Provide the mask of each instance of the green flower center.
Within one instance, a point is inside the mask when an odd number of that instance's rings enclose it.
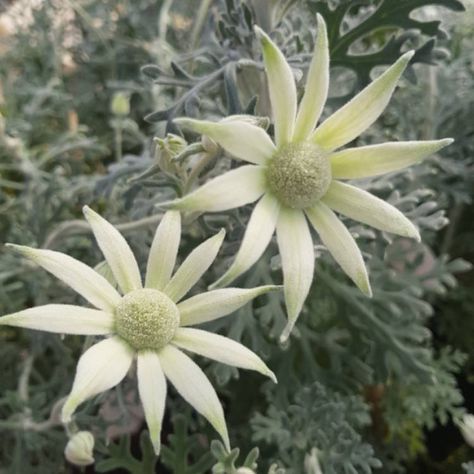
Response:
[[[318,201],[327,191],[332,179],[330,164],[326,153],[315,144],[305,142],[303,143],[290,143],[278,151],[271,159],[267,168],[267,183],[270,189],[283,204],[291,208],[301,209],[310,207]]]
[[[133,348],[137,351],[146,350],[157,350],[167,345],[173,337],[179,325],[179,310],[173,301],[163,293],[157,290],[151,289],[139,289],[131,292],[125,295],[115,310],[115,331],[122,338]]]

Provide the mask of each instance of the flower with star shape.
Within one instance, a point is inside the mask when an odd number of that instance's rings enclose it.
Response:
[[[288,321],[280,339],[287,339],[301,311],[313,280],[315,255],[308,221],[343,270],[365,294],[371,296],[371,286],[361,253],[353,237],[335,213],[341,214],[381,230],[420,240],[419,231],[399,210],[373,195],[343,181],[374,176],[398,170],[413,164],[451,143],[451,139],[420,141],[392,142],[367,146],[341,149],[371,126],[384,110],[398,82],[414,53],[407,52],[382,74],[345,105],[318,125],[319,119],[328,95],[329,77],[329,52],[326,26],[322,17],[318,14],[318,33],[313,57],[308,71],[304,94],[298,107],[296,86],[292,72],[283,54],[269,37],[259,27],[254,28],[261,44],[273,114],[274,140],[261,128],[247,121],[238,119],[213,122],[179,117],[173,121],[181,127],[210,137],[232,156],[249,163],[215,178],[189,194],[166,204],[178,210],[217,212],[235,208],[257,201],[249,221],[239,250],[231,266],[211,288],[227,285],[250,268],[263,254],[275,231],[281,256]]]
[[[256,297],[277,288],[271,285],[250,289],[228,288],[214,290],[184,298],[214,260],[224,238],[223,230],[201,244],[193,250],[173,275],[181,233],[181,220],[179,211],[169,211],[164,215],[154,237],[148,259],[145,281],[143,286],[137,262],[129,246],[117,229],[90,208],[85,207],[84,212],[102,252],[120,289],[121,293],[96,271],[78,260],[59,252],[7,244],[67,284],[97,309],[65,304],[49,304],[20,311],[0,318],[0,325],[8,325],[65,334],[102,335],[106,337],[88,349],[79,360],[72,389],[63,406],[61,416],[63,423],[68,423],[76,409],[83,401],[115,386],[125,377],[135,358],[137,362],[138,390],[155,452],[159,455],[161,428],[165,404],[168,379],[185,400],[207,419],[220,435],[229,450],[230,445],[223,409],[210,382],[198,365],[184,351],[192,352],[229,365],[257,371],[276,381],[274,374],[257,355],[236,341],[192,326],[222,317],[233,312]]]

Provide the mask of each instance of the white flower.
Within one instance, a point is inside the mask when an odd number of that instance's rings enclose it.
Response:
[[[229,450],[230,446],[223,410],[216,393],[204,373],[182,350],[192,352],[234,366],[258,371],[276,381],[274,374],[258,356],[242,345],[228,338],[191,327],[230,314],[257,296],[277,288],[273,286],[263,286],[251,289],[230,288],[214,290],[183,299],[215,259],[224,238],[223,230],[207,240],[192,251],[173,275],[180,238],[181,226],[180,214],[176,211],[167,211],[158,227],[149,254],[145,282],[143,287],[138,265],[130,248],[121,234],[108,222],[86,206],[84,213],[121,291],[122,295],[102,276],[90,267],[63,253],[8,244],[69,285],[97,309],[61,304],[52,304],[28,309],[0,318],[0,325],[9,325],[66,334],[103,335],[108,337],[89,348],[80,358],[72,389],[62,409],[62,422],[69,422],[78,405],[87,399],[116,385],[125,377],[134,359],[137,359],[138,388],[150,434],[156,453],[160,452],[160,435],[166,395],[166,378],[170,381],[185,400],[207,419],[220,435]]]
[[[173,208],[188,211],[223,211],[258,201],[249,221],[241,246],[232,265],[212,287],[228,284],[251,267],[265,251],[275,230],[282,261],[286,305],[289,321],[282,335],[282,341],[288,337],[301,310],[313,280],[314,264],[314,250],[308,220],[332,255],[346,273],[365,294],[372,295],[366,268],[360,251],[354,239],[334,211],[379,229],[419,240],[419,231],[399,210],[378,198],[341,180],[373,176],[397,170],[417,162],[452,142],[451,140],[396,142],[338,150],[370,127],[386,107],[400,77],[414,53],[407,53],[349,102],[318,126],[318,121],[327,98],[329,79],[329,53],[326,26],[322,17],[318,15],[318,35],[312,61],[309,68],[304,95],[298,107],[296,86],[292,72],[282,53],[266,34],[256,26],[261,43],[273,113],[275,141],[261,128],[245,121],[227,120],[216,123],[183,118],[176,119],[175,123],[184,128],[209,136],[233,156],[249,163],[214,179],[192,193],[170,203]]]
[[[460,431],[466,443],[472,447],[474,447],[474,415],[470,414],[465,414],[462,420],[459,424]]]
[[[80,466],[86,466],[94,463],[93,451],[94,445],[94,438],[91,432],[85,431],[81,431],[74,434],[68,442],[64,452],[66,459],[73,464]]]

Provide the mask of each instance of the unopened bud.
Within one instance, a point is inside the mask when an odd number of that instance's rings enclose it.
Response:
[[[123,117],[128,115],[130,111],[130,98],[128,94],[123,92],[117,92],[113,97],[111,105],[111,110],[114,115],[121,116]]]
[[[88,431],[80,431],[72,436],[65,448],[65,458],[71,463],[78,466],[86,466],[94,463],[93,453],[94,443],[94,436]]]

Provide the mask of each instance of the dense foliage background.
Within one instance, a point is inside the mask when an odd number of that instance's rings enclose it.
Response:
[[[251,373],[200,360],[223,401],[233,444],[241,449],[229,456],[214,439],[215,433],[173,391],[169,397],[163,433],[164,448],[158,462],[152,455],[133,378],[82,407],[77,417],[78,427],[95,432],[97,463],[85,472],[110,472],[199,474],[209,472],[233,473],[244,464],[257,472],[318,474],[316,457],[324,474],[387,473],[474,473],[474,454],[461,438],[455,424],[465,412],[474,411],[474,308],[473,275],[469,262],[473,257],[474,49],[474,4],[469,0],[200,0],[20,0],[2,4],[0,22],[0,241],[65,251],[108,274],[81,214],[81,206],[90,203],[125,234],[143,265],[161,212],[156,204],[178,195],[232,165],[228,157],[194,136],[176,137],[171,118],[181,115],[216,118],[239,112],[269,116],[260,53],[251,27],[255,22],[271,33],[290,61],[301,86],[313,46],[316,12],[321,12],[328,23],[332,61],[331,108],[341,104],[408,48],[417,48],[414,61],[383,116],[358,143],[454,137],[456,142],[440,154],[408,170],[358,183],[402,209],[422,229],[421,245],[348,222],[367,259],[375,296],[370,302],[350,284],[323,247],[319,245],[315,283],[305,309],[287,345],[277,343],[286,318],[280,294],[265,296],[231,316],[210,324],[211,329],[239,340],[263,357],[279,378],[278,387]],[[18,474],[75,472],[62,458],[67,437],[58,419],[58,404],[70,389],[77,359],[92,340],[3,327],[0,331],[0,473]],[[0,315],[47,302],[78,302],[78,298],[56,280],[0,246]],[[219,276],[237,250],[250,210],[245,208],[220,214],[186,216],[180,255],[185,256],[195,245],[224,225],[228,231],[224,247],[201,288]],[[282,280],[275,244],[271,245],[260,263],[237,281],[243,288]]]

